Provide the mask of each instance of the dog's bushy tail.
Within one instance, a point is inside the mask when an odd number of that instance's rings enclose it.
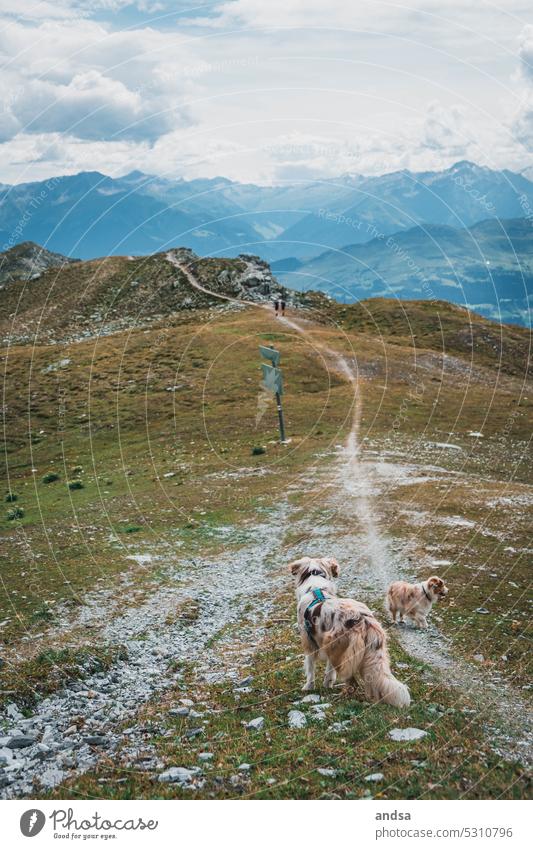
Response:
[[[366,697],[373,702],[383,702],[398,707],[407,707],[410,703],[410,696],[408,688],[394,677],[391,671],[385,631],[368,609],[367,613],[359,613],[350,618],[337,621],[331,630],[323,634],[322,647],[336,671],[338,681],[345,682],[353,679],[362,679]]]
[[[391,672],[385,632],[377,620],[365,617],[366,630],[365,641],[365,649],[359,673],[363,681],[366,697],[373,702],[383,701],[388,704],[398,707],[407,707],[410,703],[410,695],[407,686],[397,680]]]

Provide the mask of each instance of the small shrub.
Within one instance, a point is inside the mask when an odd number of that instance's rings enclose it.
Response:
[[[55,472],[48,472],[43,476],[42,481],[45,485],[46,484],[59,480],[59,476],[60,475]]]
[[[252,449],[252,456],[256,456],[265,454],[267,449],[262,446],[254,446]]]
[[[73,480],[68,482],[68,488],[71,490],[79,490],[84,488],[84,483],[80,480]]]
[[[127,525],[120,530],[120,532],[128,534],[130,533],[134,533],[142,530],[142,526],[134,525]]]
[[[50,621],[54,620],[54,613],[50,607],[44,602],[40,607],[35,610],[31,618],[33,622]]]
[[[7,492],[5,496],[5,501],[9,503],[12,503],[17,501],[18,499],[18,495],[14,493],[10,492]]]
[[[7,519],[10,521],[23,518],[25,514],[23,508],[18,506],[8,511],[7,515]]]

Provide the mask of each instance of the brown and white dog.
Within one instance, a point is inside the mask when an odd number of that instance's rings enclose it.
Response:
[[[288,564],[294,578],[297,603],[298,623],[305,655],[304,666],[306,674],[305,690],[313,689],[315,681],[315,667],[317,659],[326,660],[324,686],[332,687],[336,679],[343,682],[356,678],[362,680],[366,697],[373,702],[382,701],[398,707],[409,706],[410,698],[408,688],[394,677],[391,671],[385,632],[368,607],[360,602],[337,596],[334,580],[338,575],[339,565],[333,558],[327,557],[316,558],[305,557]]]
[[[396,581],[389,586],[386,598],[386,604],[388,608],[393,622],[396,622],[398,616],[401,623],[405,616],[409,617],[418,626],[422,628],[428,628],[427,616],[431,611],[433,604],[448,593],[448,589],[441,578],[434,576],[418,584],[413,584],[403,581]]]

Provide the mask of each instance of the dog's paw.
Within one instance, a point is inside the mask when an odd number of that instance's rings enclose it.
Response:
[[[313,690],[315,687],[315,686],[314,682],[308,683],[306,682],[302,688],[302,692],[303,690],[304,692]]]

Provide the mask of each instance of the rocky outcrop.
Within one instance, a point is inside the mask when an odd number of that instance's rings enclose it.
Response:
[[[54,267],[60,268],[66,264],[72,263],[77,261],[57,253],[51,252],[33,242],[28,241],[15,246],[0,255],[0,286],[4,286],[15,280],[27,280],[39,278],[43,272]]]

